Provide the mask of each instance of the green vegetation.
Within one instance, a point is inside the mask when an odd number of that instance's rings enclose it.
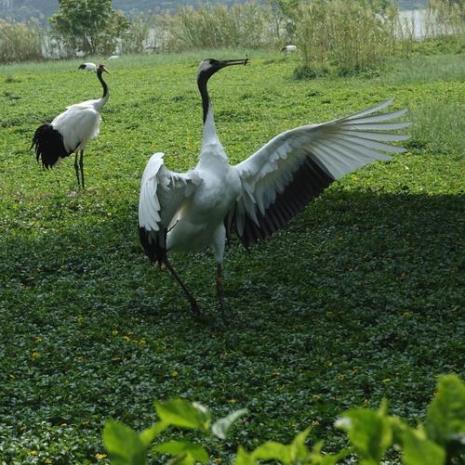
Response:
[[[390,400],[390,411],[413,426],[425,420],[426,407],[433,394],[436,375],[453,372],[464,375],[465,358],[463,309],[465,257],[464,132],[457,130],[464,96],[465,69],[462,56],[424,57],[394,65],[374,78],[327,78],[311,81],[292,80],[297,58],[256,51],[209,51],[199,53],[122,58],[111,63],[109,78],[111,98],[104,112],[101,136],[89,145],[86,159],[87,191],[77,193],[72,157],[50,172],[40,169],[28,148],[35,128],[71,103],[101,94],[94,74],[77,72],[78,61],[0,66],[0,322],[0,458],[8,465],[83,465],[109,462],[100,438],[105,419],[112,417],[140,431],[153,422],[152,400],[182,396],[209,405],[216,419],[237,408],[248,408],[249,414],[224,442],[222,460],[228,460],[240,444],[250,451],[267,439],[287,443],[310,424],[309,443],[325,437],[325,451],[335,452],[346,446],[346,436],[334,429],[333,422],[339,413],[356,406],[376,408],[384,397]],[[219,134],[233,163],[242,160],[277,133],[304,123],[323,121],[355,111],[390,97],[395,97],[394,108],[410,107],[414,124],[408,152],[395,157],[391,163],[377,163],[334,184],[285,229],[247,254],[235,240],[227,251],[225,275],[226,299],[231,315],[227,330],[221,329],[214,301],[214,259],[208,254],[173,257],[173,263],[195,293],[212,324],[193,322],[183,296],[166,273],[148,265],[137,239],[137,207],[140,176],[151,153],[164,150],[169,168],[181,170],[194,166],[200,146],[201,112],[195,81],[196,66],[202,56],[241,57],[248,53],[252,65],[229,70],[211,79],[211,90]],[[441,117],[441,132],[436,118],[428,118],[429,107]],[[388,462],[398,463],[394,452]]]
[[[234,460],[234,465],[254,465],[271,461],[289,465],[335,465],[351,454],[358,457],[361,465],[379,465],[388,450],[394,447],[401,451],[402,463],[406,465],[444,465],[461,464],[465,458],[465,385],[458,377],[450,375],[440,379],[435,397],[429,406],[425,424],[412,428],[399,418],[387,414],[387,402],[383,401],[378,410],[363,408],[352,409],[342,415],[334,425],[347,432],[350,446],[335,454],[322,453],[324,442],[318,441],[310,450],[305,444],[311,428],[298,434],[289,445],[270,440],[258,446],[250,453],[240,446]],[[165,402],[155,402],[155,408],[159,421],[139,433],[120,422],[110,421],[106,423],[103,435],[105,446],[110,453],[113,465],[146,465],[147,454],[159,455],[172,458],[167,462],[185,465],[216,463],[218,458],[197,442],[188,441],[183,438],[160,441],[160,435],[171,429],[195,430],[208,438],[213,439],[217,450],[223,443],[217,439],[225,440],[232,425],[248,413],[245,409],[237,410],[212,423],[212,416],[205,406],[179,399]]]
[[[3,21],[0,25],[0,63],[19,62],[33,59],[74,57],[97,53],[106,56],[115,52],[119,54],[194,51],[202,49],[241,48],[280,50],[284,44],[296,43],[300,62],[294,72],[294,78],[303,79],[319,77],[329,74],[343,76],[379,72],[394,58],[409,57],[417,53],[426,54],[450,52],[461,53],[465,48],[465,0],[430,0],[423,14],[422,24],[426,40],[417,42],[415,34],[416,25],[400,15],[398,4],[393,0],[314,0],[310,2],[297,0],[270,0],[263,2],[238,3],[230,6],[210,4],[194,7],[186,6],[173,11],[164,9],[125,16],[111,0],[60,0],[58,9],[49,20],[51,32],[26,24]]]
[[[87,54],[111,54],[115,47],[117,39],[129,28],[129,22],[122,13],[114,10],[112,6],[112,0],[59,0],[58,10],[50,19],[53,35],[61,41],[69,51],[80,50]]]

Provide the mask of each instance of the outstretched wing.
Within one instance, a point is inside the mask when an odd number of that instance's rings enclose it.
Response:
[[[406,110],[387,113],[378,113],[392,104],[392,99],[353,115],[317,125],[302,126],[282,133],[275,137],[246,160],[235,166],[242,182],[242,194],[227,218],[228,229],[236,232],[245,246],[268,237],[286,223],[334,181],[351,172],[376,160],[390,160],[386,153],[402,153],[404,149],[391,143],[406,140],[407,136],[391,132],[409,127],[410,123],[395,121],[405,114]]]
[[[166,257],[166,235],[173,218],[180,208],[184,200],[193,193],[198,182],[196,176],[192,173],[175,173],[165,167],[163,159],[164,153],[155,153],[148,161],[142,177],[139,204],[139,229],[140,239],[145,252],[151,261],[161,264]]]

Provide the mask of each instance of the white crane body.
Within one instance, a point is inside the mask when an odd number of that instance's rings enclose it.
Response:
[[[52,120],[51,125],[53,129],[64,135],[63,140],[64,147],[68,155],[76,151],[84,150],[88,141],[98,136],[100,129],[101,117],[97,110],[91,105],[86,105],[78,104],[69,107],[66,111],[60,114]]]

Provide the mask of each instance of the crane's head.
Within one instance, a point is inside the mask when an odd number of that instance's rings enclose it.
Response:
[[[206,83],[211,76],[218,71],[228,66],[237,65],[246,65],[248,62],[248,58],[244,59],[220,60],[209,58],[202,61],[199,66],[197,79],[199,83],[202,81]]]
[[[106,68],[104,64],[99,64],[97,69],[97,73],[103,74],[101,73],[105,72],[107,73],[110,74],[108,70]]]

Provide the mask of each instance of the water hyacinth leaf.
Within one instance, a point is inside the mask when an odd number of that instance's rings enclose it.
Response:
[[[292,462],[291,453],[291,446],[283,444],[278,442],[272,441],[268,441],[263,444],[255,449],[251,454],[255,460],[261,460],[265,461],[270,460],[275,460],[280,462],[283,464],[289,464]]]
[[[305,444],[305,442],[310,432],[310,428],[306,428],[306,429],[297,435],[291,444],[291,458],[292,462],[301,462],[305,461],[308,457],[310,453],[308,449]]]
[[[372,463],[376,464],[381,460],[385,452],[392,443],[393,435],[389,417],[385,416],[383,407],[380,411],[374,411],[360,408],[351,410],[345,413],[343,417],[336,422],[337,427],[347,432],[350,440],[355,449],[361,458],[361,462],[367,465]]]
[[[310,463],[313,465],[334,465],[351,453],[348,449],[344,449],[336,454],[322,454],[323,441],[320,441],[315,444],[310,453]]]
[[[187,441],[183,441],[171,440],[158,445],[153,448],[153,451],[158,453],[171,455],[174,456],[190,456],[196,463],[200,463],[204,464],[208,463],[209,456],[206,450],[201,446],[197,444]]]
[[[254,455],[254,453],[249,453],[241,446],[239,446],[234,462],[234,465],[255,465],[257,464],[257,460]]]
[[[225,417],[218,420],[212,425],[212,433],[216,436],[221,439],[225,439],[228,431],[232,424],[240,418],[248,413],[247,409],[241,409],[231,413]]]
[[[402,434],[402,458],[404,465],[444,465],[446,458],[445,450],[441,447],[433,442],[427,439],[424,431],[411,429],[411,428],[406,427]]]
[[[192,429],[199,429],[208,432],[211,420],[208,410],[200,404],[196,403],[192,403],[182,399],[175,399],[164,402],[155,402],[155,409],[162,423],[169,426]]]
[[[145,447],[148,447],[158,435],[162,433],[162,432],[169,426],[162,422],[159,422],[154,424],[150,427],[142,431],[139,435],[140,440],[141,440]]]
[[[103,441],[106,449],[110,453],[113,465],[145,465],[146,448],[136,432],[129,427],[117,421],[108,421],[105,425],[103,433]]]
[[[308,428],[297,435],[291,444],[287,445],[278,442],[270,441],[267,442],[255,449],[252,454],[255,459],[260,460],[276,460],[286,465],[298,462],[303,462],[310,457],[310,453],[305,444],[305,441],[310,431],[310,428]]]
[[[454,375],[448,375],[440,377],[437,392],[427,411],[425,426],[428,437],[440,445],[444,446],[458,436],[465,434],[465,383]]]

